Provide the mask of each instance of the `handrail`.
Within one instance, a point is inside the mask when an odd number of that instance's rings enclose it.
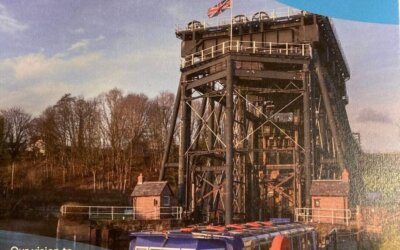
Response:
[[[181,68],[187,67],[206,60],[211,59],[224,54],[228,52],[244,52],[256,54],[268,54],[295,55],[308,57],[312,57],[312,49],[311,44],[305,43],[282,43],[268,42],[246,41],[234,40],[232,41],[226,41],[222,43],[210,47],[181,58]]]
[[[233,24],[240,23],[245,23],[253,21],[272,20],[283,18],[289,18],[296,15],[304,15],[309,12],[302,11],[298,9],[292,8],[277,8],[279,9],[274,9],[270,11],[259,11],[252,14],[243,14],[239,15],[244,17],[238,22],[235,22],[235,16],[233,19]],[[190,31],[199,30],[203,30],[208,28],[213,27],[217,28],[223,26],[230,25],[231,21],[230,17],[224,17],[220,18],[219,17],[200,21],[198,21],[197,25],[193,24],[189,27],[188,25],[176,25],[176,32]],[[266,13],[268,16],[263,16],[258,13]],[[259,18],[254,18],[255,14],[259,14]]]
[[[312,222],[321,223],[321,221],[325,222],[325,223],[329,220],[323,220],[325,219],[329,219],[330,224],[337,224],[340,222],[345,222],[348,227],[349,223],[349,220],[352,218],[350,209],[323,208],[296,208],[295,211],[295,221],[298,222],[302,221],[303,222]]]
[[[137,219],[137,218],[149,215],[157,215],[153,218],[159,219],[162,215],[164,218],[164,216],[172,219],[181,220],[183,211],[182,207],[177,206],[169,207],[161,207],[157,206],[152,210],[145,208],[141,209],[140,207],[126,206],[103,206],[71,205],[62,205],[60,209],[61,216],[72,215],[85,215],[89,217],[89,219],[108,219],[112,220],[119,219],[125,220],[126,219]]]

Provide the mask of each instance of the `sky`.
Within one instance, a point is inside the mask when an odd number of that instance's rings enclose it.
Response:
[[[45,108],[56,103],[64,93],[90,98],[116,87],[126,92],[142,92],[152,97],[165,90],[175,93],[179,80],[180,42],[175,35],[176,24],[183,25],[194,19],[199,20],[207,20],[207,8],[217,3],[217,0],[120,0],[116,1],[104,0],[0,0],[0,109],[18,106],[35,115],[39,115]],[[347,84],[350,103],[347,107],[350,123],[354,132],[360,132],[364,150],[368,152],[400,152],[400,100],[399,25],[374,24],[334,19],[334,24],[351,72],[351,77]],[[235,0],[233,14],[252,14],[258,11],[287,7],[272,0]],[[221,17],[229,17],[229,12],[224,12]]]

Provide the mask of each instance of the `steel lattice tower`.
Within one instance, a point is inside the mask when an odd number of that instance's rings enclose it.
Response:
[[[349,77],[349,71],[329,18],[309,13],[299,12],[280,17],[259,11],[251,19],[241,15],[234,17],[232,42],[229,37],[231,24],[208,26],[196,21],[190,22],[186,28],[177,30],[176,35],[182,42],[182,55],[181,76],[174,108],[172,123],[164,156],[160,179],[164,179],[167,171],[178,171],[178,195],[180,204],[199,222],[220,221],[226,222],[264,219],[268,217],[291,217],[295,207],[310,207],[310,187],[312,179],[333,179],[339,177],[343,168],[348,168],[350,173],[357,168],[357,155],[360,150],[352,135],[345,108],[348,101],[345,82]],[[179,163],[170,163],[169,159],[174,131],[177,125],[179,130]]]

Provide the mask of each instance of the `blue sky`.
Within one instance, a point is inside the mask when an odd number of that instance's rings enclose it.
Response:
[[[0,110],[17,105],[38,116],[47,106],[54,104],[64,93],[93,97],[116,86],[127,92],[143,92],[152,97],[164,90],[175,92],[179,77],[179,62],[180,44],[174,33],[176,24],[184,24],[193,19],[206,20],[207,8],[219,1],[215,0],[198,1],[194,0],[120,0],[116,1],[102,0],[23,0],[0,0]],[[400,151],[400,112],[399,27],[395,25],[372,24],[335,19],[334,22],[351,70],[351,79],[348,83],[350,103],[347,108],[353,131],[361,132],[363,148],[369,151]],[[234,14],[245,13],[251,14],[261,10],[285,7],[271,0],[236,0],[234,4]],[[223,13],[227,17],[230,13]]]

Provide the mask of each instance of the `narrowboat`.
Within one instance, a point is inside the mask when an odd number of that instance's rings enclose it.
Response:
[[[314,227],[298,223],[277,224],[270,222],[251,222],[243,224],[233,224],[225,226],[196,226],[163,232],[142,232],[132,233],[130,236],[131,241],[129,250],[259,250],[263,249],[278,250],[317,250],[317,234]]]

